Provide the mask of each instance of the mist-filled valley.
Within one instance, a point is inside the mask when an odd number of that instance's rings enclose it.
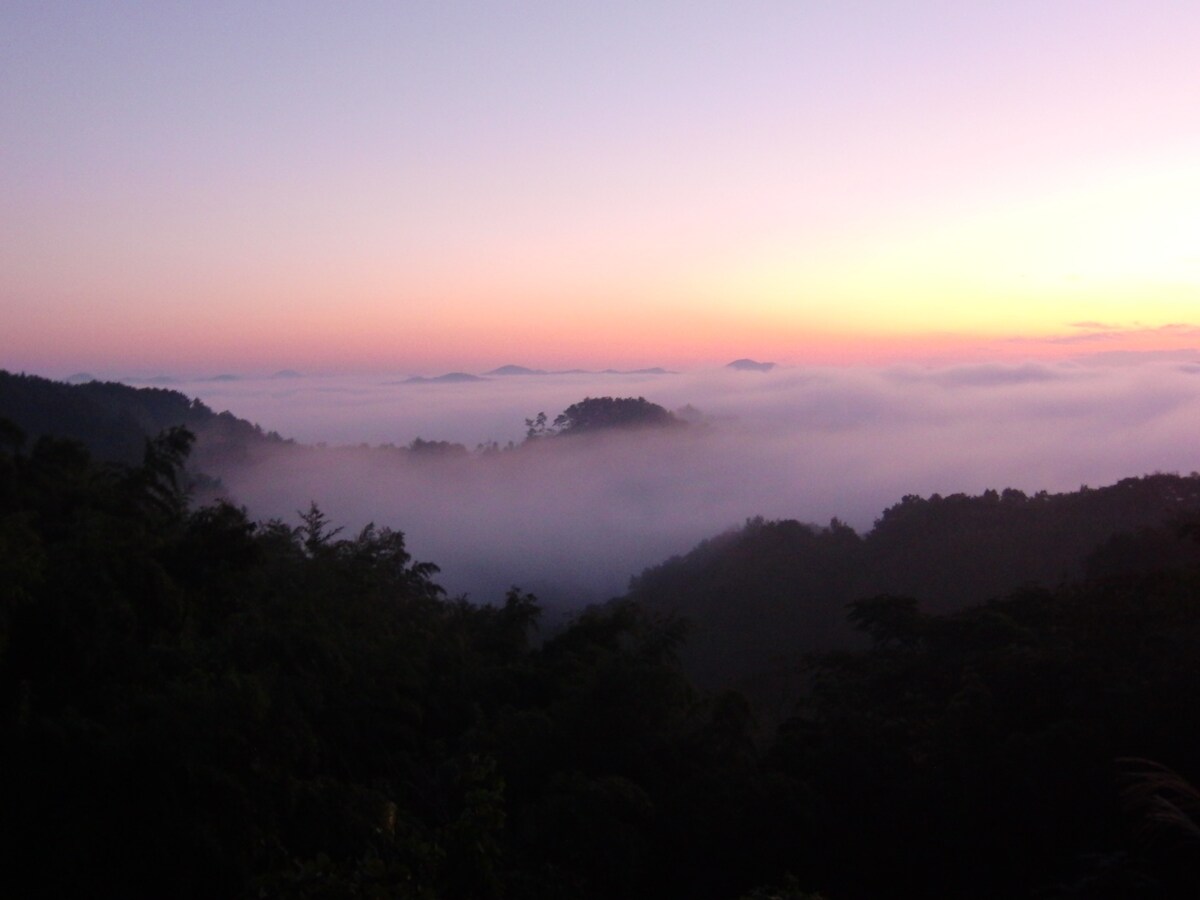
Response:
[[[1186,474],[1198,468],[1194,424],[1200,420],[1200,355],[1161,358],[1096,356],[1065,363],[996,364],[937,368],[778,368],[765,372],[716,368],[687,373],[499,375],[476,381],[410,382],[401,377],[296,376],[178,381],[167,386],[297,441],[297,445],[257,444],[242,457],[214,459],[212,467],[230,496],[257,517],[290,520],[314,501],[336,522],[355,530],[370,521],[403,530],[416,557],[437,561],[446,589],[483,601],[495,599],[513,584],[535,592],[550,606],[575,608],[622,593],[639,571],[755,516],[825,525],[834,517],[864,534],[888,506],[908,495],[978,494],[988,489],[1061,492],[1160,471]],[[641,396],[670,410],[683,410],[685,429],[616,431],[502,451],[505,445],[525,443],[526,421],[544,410],[551,419],[574,402],[600,396]],[[419,439],[433,444],[421,453],[392,452]],[[439,452],[437,441],[463,445]]]
[[[123,896],[300,898],[377,896],[431,900],[646,897],[698,900],[870,900],[883,895],[1174,900],[1194,893],[1200,746],[1193,701],[1200,690],[1200,475],[1193,473],[1197,370],[1189,361],[925,370],[718,372],[674,376],[530,376],[520,381],[404,382],[222,379],[177,390],[0,373],[0,775],[5,870],[34,896],[65,897],[101,883]],[[325,394],[403,437],[352,444],[327,415],[351,414]],[[260,424],[223,410],[245,400]]]
[[[1200,881],[1200,3],[653,3],[158,3],[0,2],[0,897],[214,900],[1195,900]]]
[[[197,382],[195,398],[175,390],[0,374],[0,774],[5,869],[35,896],[68,896],[100,882],[126,896],[285,898],[687,898],[691,900],[869,900],[885,895],[1175,900],[1194,890],[1200,742],[1193,705],[1200,688],[1200,475],[1192,474],[1196,366],[1175,360],[1109,365],[991,367],[933,371],[714,372],[683,376],[374,385],[358,380]],[[350,415],[326,394],[404,435],[393,442],[351,444],[328,414]],[[216,407],[252,407],[260,426]]]

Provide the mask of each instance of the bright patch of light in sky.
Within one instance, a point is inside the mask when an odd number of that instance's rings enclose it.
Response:
[[[803,363],[1007,356],[1018,341],[1070,338],[1072,321],[1102,321],[1180,346],[1167,324],[1195,324],[1200,303],[1200,128],[1199,6],[1174,3],[698,3],[664,2],[233,5],[10,3],[0,9],[0,303],[0,364],[39,371],[103,367],[375,370],[481,368],[535,355],[559,365],[697,365],[749,354]]]

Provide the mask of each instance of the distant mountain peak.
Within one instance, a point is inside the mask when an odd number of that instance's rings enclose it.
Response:
[[[598,372],[591,370],[578,368],[562,370],[551,370],[535,369],[519,365],[508,364],[484,373],[484,376],[541,375],[566,375],[589,374],[614,375],[667,375],[676,373],[661,367],[655,367],[630,370],[620,370],[613,368],[608,368]]]
[[[528,368],[528,367],[512,364],[508,364],[484,373],[484,375],[491,376],[530,375],[544,375],[548,373],[544,370]]]
[[[660,367],[645,368],[630,370],[621,370],[609,368],[603,370],[598,374],[613,375],[664,375],[677,374],[679,373]]]
[[[434,377],[415,376],[405,379],[403,383],[413,384],[452,383],[477,382],[487,380],[483,377],[467,373],[459,372],[452,372]]]
[[[727,364],[726,368],[742,371],[749,371],[768,372],[777,366],[774,362],[760,362],[747,358],[741,358],[733,361]]]

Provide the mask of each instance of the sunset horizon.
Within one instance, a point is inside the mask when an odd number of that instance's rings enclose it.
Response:
[[[456,371],[481,374],[509,364],[547,371],[665,368],[669,370],[690,371],[719,368],[738,358],[747,358],[786,367],[882,367],[911,365],[937,368],[974,364],[1068,363],[1120,357],[1127,363],[1173,357],[1200,359],[1200,327],[1181,322],[1158,325],[1075,322],[1041,334],[952,334],[940,332],[912,335],[840,332],[801,342],[764,339],[720,346],[707,345],[694,352],[682,352],[678,343],[664,342],[661,348],[631,348],[610,346],[598,351],[574,347],[515,347],[508,353],[485,347],[475,354],[434,349],[424,352],[392,353],[386,348],[347,355],[339,341],[307,353],[273,351],[267,346],[193,356],[177,351],[133,355],[78,352],[11,353],[5,368],[62,379],[85,373],[112,379],[171,377],[185,380],[229,374],[262,378],[282,371],[316,375],[435,375]]]
[[[750,354],[791,365],[867,365],[1061,358],[1092,349],[1149,352],[1200,348],[1200,127],[1189,113],[1200,82],[1188,50],[1200,36],[1200,12],[1176,6],[1018,4],[970,11],[919,3],[903,16],[872,6],[827,10],[770,2],[745,11],[705,3],[678,19],[664,5],[618,4],[602,12],[533,5],[514,15],[497,8],[232,10],[135,5],[123,11],[70,3],[8,7],[1,15],[8,38],[0,122],[8,136],[0,187],[5,233],[0,249],[0,365],[37,372],[186,370],[429,371],[502,365],[696,367]]]
[[[0,803],[7,897],[475,900],[864,900],[916,897],[986,900],[1179,900],[1200,894],[1200,8],[1199,0],[688,0],[3,0],[0,9]]]

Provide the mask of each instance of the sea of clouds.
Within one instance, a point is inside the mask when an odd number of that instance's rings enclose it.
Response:
[[[722,368],[658,375],[610,374],[512,375],[465,383],[407,382],[403,377],[298,375],[182,380],[169,386],[306,444],[325,444],[325,449],[283,451],[219,473],[230,494],[257,518],[295,518],[313,500],[335,521],[353,530],[370,521],[405,531],[413,556],[439,564],[447,591],[484,601],[498,600],[512,584],[536,592],[550,605],[574,606],[622,593],[631,575],[755,515],[825,524],[834,516],[865,532],[886,507],[908,494],[978,493],[988,488],[1063,491],[1158,471],[1189,473],[1200,468],[1200,354],[1091,356],[1064,362],[885,368],[778,368],[766,373]],[[368,445],[406,445],[416,438],[476,444],[523,440],[526,420],[544,410],[551,419],[572,403],[590,396],[642,396],[671,410],[690,406],[701,418],[687,429],[550,440],[515,452],[417,460]]]

